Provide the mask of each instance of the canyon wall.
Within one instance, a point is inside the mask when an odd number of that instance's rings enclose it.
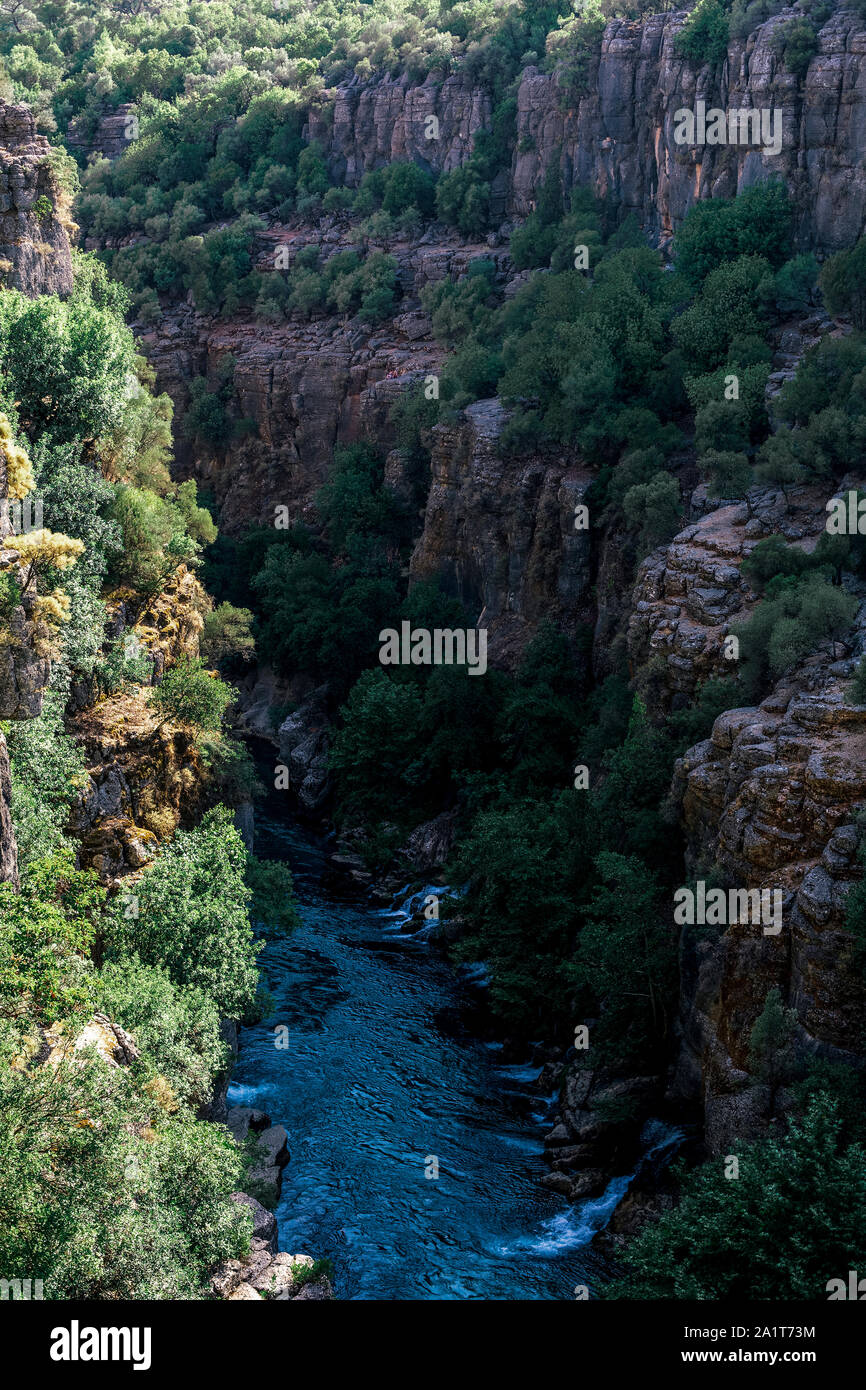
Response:
[[[33,296],[41,294],[68,294],[73,285],[69,233],[75,229],[70,220],[66,200],[51,164],[51,148],[45,136],[36,133],[33,115],[27,105],[0,103],[0,283]]]
[[[763,23],[743,41],[731,41],[724,64],[699,67],[674,53],[674,41],[686,18],[686,10],[609,22],[580,92],[560,87],[556,75],[524,68],[518,91],[517,140],[510,170],[493,190],[507,213],[523,216],[533,208],[536,191],[552,160],[558,160],[564,188],[587,184],[636,217],[655,242],[671,236],[697,198],[730,196],[776,173],[784,178],[796,202],[798,240],[826,252],[848,245],[863,232],[866,215],[866,23],[848,10],[834,13],[820,31],[819,47],[802,82],[786,69],[773,44],[776,32],[797,13],[792,8]],[[312,116],[308,133],[323,146],[333,177],[354,187],[366,171],[396,159],[414,159],[435,172],[450,170],[467,158],[474,134],[491,119],[488,94],[459,77],[413,84],[406,76],[368,84],[352,83],[337,89],[333,120]],[[699,99],[709,107],[780,110],[783,146],[778,156],[742,146],[680,146],[674,139],[674,113],[681,108],[693,109]],[[440,122],[438,139],[427,138],[431,114]]]

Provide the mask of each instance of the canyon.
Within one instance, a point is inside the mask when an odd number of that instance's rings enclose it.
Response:
[[[181,425],[193,376],[215,382],[226,353],[235,358],[233,414],[255,422],[255,436],[224,448],[179,447],[179,468],[213,490],[227,533],[272,521],[275,506],[287,506],[293,519],[309,518],[336,446],[366,438],[389,450],[386,476],[395,489],[405,485],[406,464],[388,423],[388,409],[403,388],[439,372],[445,357],[419,299],[423,285],[464,275],[472,258],[493,259],[498,291],[508,296],[524,281],[506,254],[510,228],[534,209],[541,182],[553,162],[565,191],[585,184],[638,221],[649,242],[665,250],[689,208],[701,197],[730,197],[764,178],[781,175],[794,198],[796,245],[822,257],[856,240],[866,226],[866,26],[850,12],[837,12],[821,27],[818,51],[801,82],[784,68],[773,41],[789,10],[730,44],[724,64],[697,68],[673,51],[685,11],[609,22],[580,93],[559,87],[556,74],[524,68],[517,93],[517,138],[510,167],[493,184],[502,224],[484,240],[471,243],[440,227],[380,243],[397,260],[402,298],[394,318],[372,329],[347,316],[267,326],[241,319],[218,323],[181,304],[142,336]],[[625,1080],[578,1069],[569,1073],[549,1145],[553,1186],[573,1196],[600,1189],[604,1169],[623,1137],[600,1120],[605,1101],[628,1092],[641,1122],[666,1098],[700,1114],[710,1152],[763,1130],[767,1094],[749,1077],[744,1048],[768,989],[774,984],[797,1013],[801,1053],[859,1062],[864,1044],[854,1025],[863,1007],[863,988],[844,951],[844,898],[857,869],[854,820],[864,791],[859,772],[840,773],[841,759],[859,767],[859,716],[845,711],[840,684],[861,652],[859,635],[838,656],[817,655],[756,710],[732,711],[678,767],[672,792],[687,843],[687,869],[714,867],[747,889],[785,885],[785,929],[776,941],[747,929],[708,943],[683,933],[677,1058],[669,1077]],[[647,689],[659,713],[681,707],[706,677],[725,673],[722,638],[758,599],[738,568],[759,538],[777,533],[810,550],[824,527],[826,498],[820,489],[760,490],[745,503],[710,502],[703,487],[693,491],[690,524],[641,563],[633,588],[623,575],[620,534],[610,527],[592,533],[573,529],[574,506],[584,502],[594,477],[577,454],[558,448],[516,458],[497,444],[508,412],[495,398],[477,403],[431,433],[431,483],[410,564],[410,582],[435,578],[488,628],[491,662],[511,670],[540,624],[550,618],[572,637],[593,633],[588,660],[598,680],[609,668],[611,645],[626,642],[632,675],[652,673]],[[404,76],[341,86],[326,117],[312,111],[307,134],[322,148],[332,179],[355,188],[366,172],[392,160],[412,159],[435,173],[461,166],[492,117],[490,95],[461,75],[415,83]],[[271,695],[251,713],[251,726],[278,739],[309,813],[327,806],[326,734],[315,698],[271,732],[265,710],[280,700],[266,671],[258,677]],[[782,110],[781,155],[737,146],[682,146],[675,139],[675,113],[702,101],[709,106]],[[270,269],[276,245],[353,246],[349,221],[333,214],[309,228],[300,220],[269,227],[259,242],[258,265]],[[774,397],[810,344],[850,328],[817,312],[780,332],[767,399]]]
[[[241,315],[219,322],[180,302],[139,331],[144,351],[175,408],[178,477],[193,477],[214,497],[221,529],[234,537],[286,506],[292,520],[315,520],[315,494],[328,477],[335,446],[367,438],[388,453],[385,476],[396,492],[408,487],[408,464],[389,422],[389,410],[405,387],[440,373],[446,357],[419,298],[424,285],[464,276],[473,259],[492,259],[498,293],[507,296],[523,281],[507,256],[509,230],[534,209],[542,180],[554,163],[565,191],[586,184],[639,222],[649,243],[664,250],[696,199],[732,196],[777,173],[794,199],[796,245],[823,257],[856,241],[866,224],[866,25],[848,11],[835,12],[820,30],[818,51],[801,82],[783,67],[773,41],[789,10],[731,44],[724,64],[698,69],[673,51],[684,10],[635,20],[611,20],[579,92],[558,86],[556,75],[527,66],[519,80],[515,153],[492,190],[502,222],[485,240],[469,241],[439,225],[381,243],[397,260],[401,298],[395,316],[372,328],[347,315],[263,325]],[[866,601],[845,641],[809,654],[757,706],[727,710],[677,764],[670,801],[686,844],[683,881],[714,872],[746,889],[783,891],[783,930],[768,938],[755,923],[708,936],[682,931],[676,1041],[668,1075],[620,1077],[591,1067],[558,1068],[559,1101],[547,1141],[551,1189],[573,1199],[600,1192],[640,1126],[664,1104],[696,1118],[712,1155],[765,1131],[772,1107],[786,1104],[750,1073],[747,1039],[772,986],[796,1014],[796,1053],[864,1067],[864,985],[845,931],[845,901],[858,869],[859,814],[866,803],[866,709],[848,704],[844,690],[866,648]],[[690,478],[687,523],[671,541],[642,558],[634,583],[624,581],[622,532],[613,524],[576,531],[575,508],[587,500],[595,476],[576,451],[550,447],[517,458],[499,445],[508,410],[490,398],[431,430],[431,478],[409,565],[410,583],[436,578],[487,629],[491,664],[512,671],[533,635],[550,619],[565,631],[598,680],[607,672],[614,643],[626,648],[631,676],[644,678],[650,712],[660,717],[683,707],[705,678],[725,673],[723,638],[755,608],[759,595],[739,567],[760,539],[779,533],[808,553],[826,526],[826,488],[753,489],[745,502],[709,498]],[[72,824],[85,863],[109,879],[140,869],[161,837],[205,808],[200,765],[181,730],[160,730],[123,697],[97,705],[82,691],[68,725],[87,753],[88,779]],[[461,166],[493,114],[489,93],[458,74],[445,79],[353,81],[335,91],[331,113],[311,112],[307,134],[320,145],[333,180],[355,188],[366,171],[408,158],[437,173]],[[32,213],[37,197],[54,189],[45,143],[20,105],[0,109],[0,256],[9,261],[8,283],[31,294],[69,291],[69,246],[61,221]],[[319,691],[274,724],[269,714],[287,692],[262,669],[244,687],[247,727],[278,744],[310,814],[327,811],[327,729]],[[684,148],[674,140],[675,112],[702,100],[709,106],[781,109],[783,137],[780,156],[731,145]],[[198,649],[195,578],[182,570],[149,612],[128,623],[165,664]],[[0,718],[38,715],[49,664],[35,649],[27,603],[13,615],[14,644],[0,651]],[[270,1288],[291,1297],[292,1269],[276,1251],[273,1221],[259,1208],[252,1261],[220,1271],[214,1288],[224,1297],[251,1298]],[[202,377],[215,387],[228,357],[234,360],[229,418],[253,426],[224,445],[205,446],[182,437],[192,380]],[[258,264],[272,273],[276,246],[350,248],[355,234],[348,219],[334,213],[311,227],[298,218],[269,226],[257,243]],[[814,313],[779,334],[770,393],[777,391],[808,345],[851,326]],[[5,742],[0,734],[0,878],[16,880]],[[438,873],[452,841],[441,825],[416,831],[434,850],[416,864]],[[234,1116],[235,1125],[271,1133],[265,1116],[256,1111]],[[628,1134],[605,1116],[626,1099],[632,1115]],[[111,156],[120,148],[103,129],[95,144]],[[126,630],[127,616],[118,601],[112,634]],[[16,563],[0,542],[0,569]]]

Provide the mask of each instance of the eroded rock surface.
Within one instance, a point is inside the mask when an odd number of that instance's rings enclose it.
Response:
[[[0,280],[6,287],[17,289],[31,296],[42,294],[68,294],[72,287],[72,266],[68,233],[73,229],[65,199],[51,165],[51,148],[45,136],[36,133],[32,112],[27,105],[0,103]]]

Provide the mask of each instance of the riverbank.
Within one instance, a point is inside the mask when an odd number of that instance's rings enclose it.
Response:
[[[285,859],[293,870],[302,926],[289,938],[268,937],[260,966],[275,1004],[271,1016],[241,1031],[240,1054],[229,1089],[228,1104],[265,1112],[288,1130],[292,1154],[275,1211],[281,1244],[331,1258],[336,1292],[341,1299],[573,1299],[576,1286],[598,1289],[608,1260],[591,1246],[632,1182],[634,1171],[612,1178],[597,1197],[574,1203],[545,1188],[544,1139],[558,1101],[542,1067],[514,1059],[498,1040],[477,1035],[484,1010],[471,971],[455,972],[431,945],[434,923],[417,918],[417,894],[397,905],[371,902],[354,890],[333,897],[328,837],[290,816],[283,793],[271,791],[257,814],[257,851],[269,859]]]

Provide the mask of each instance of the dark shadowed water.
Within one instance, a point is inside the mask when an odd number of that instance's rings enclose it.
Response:
[[[288,939],[269,940],[260,960],[276,1006],[270,1019],[242,1032],[240,1057],[228,1103],[257,1106],[288,1129],[290,1156],[278,1209],[281,1249],[334,1260],[338,1296],[353,1299],[572,1299],[576,1284],[594,1285],[598,1264],[585,1246],[627,1188],[627,1178],[614,1179],[603,1198],[574,1205],[541,1187],[543,1134],[550,1125],[553,1101],[531,1088],[539,1068],[497,1065],[497,1050],[474,1039],[467,1027],[468,989],[422,940],[399,933],[403,915],[330,900],[317,888],[324,858],[312,838],[296,825],[259,816],[255,850],[263,857],[289,860],[301,905],[302,927]],[[277,1048],[276,1025],[289,1027],[289,1049]],[[433,1155],[439,1162],[439,1178],[427,1177]]]

